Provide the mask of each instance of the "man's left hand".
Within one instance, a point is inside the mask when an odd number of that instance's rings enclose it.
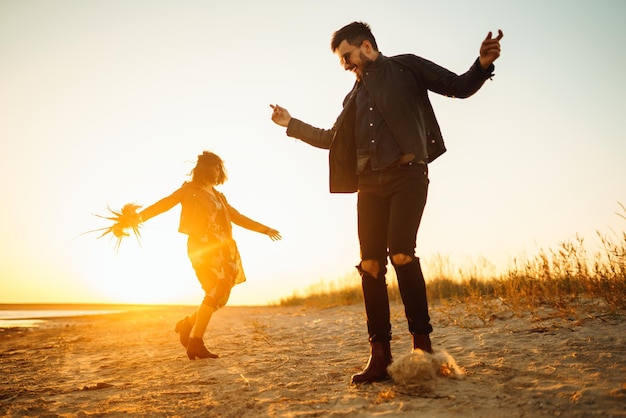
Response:
[[[488,32],[487,36],[482,43],[480,49],[480,53],[479,60],[482,68],[486,70],[500,55],[500,41],[503,36],[503,32],[500,30],[498,30],[498,36],[494,38],[492,36],[492,32]]]

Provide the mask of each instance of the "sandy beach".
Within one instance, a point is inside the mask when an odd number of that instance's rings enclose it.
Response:
[[[205,336],[207,347],[221,358],[189,361],[173,330],[177,320],[191,312],[189,307],[154,307],[115,314],[53,319],[33,329],[3,329],[0,334],[0,416],[75,416],[286,417],[371,417],[375,416],[472,417],[526,417],[549,416],[576,417],[626,417],[626,317],[586,314],[576,318],[516,316],[505,310],[493,313],[486,322],[473,320],[463,307],[432,308],[434,356],[410,353],[411,342],[401,305],[392,305],[394,367],[409,373],[395,374],[395,380],[359,386],[350,385],[350,375],[361,370],[367,360],[368,346],[362,305],[323,309],[298,307],[226,307],[215,314]],[[422,374],[412,375],[409,368],[417,365]]]

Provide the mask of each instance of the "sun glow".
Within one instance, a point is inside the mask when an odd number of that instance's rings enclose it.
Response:
[[[184,236],[174,232],[161,231],[147,232],[142,235],[141,245],[132,237],[125,238],[118,252],[113,251],[114,241],[92,244],[94,251],[84,264],[83,274],[93,291],[104,301],[114,303],[186,304],[194,304],[201,299],[201,290],[189,261],[186,256]]]
[[[140,237],[139,242],[133,234],[124,238],[116,250],[117,238],[110,233],[98,238],[100,231],[82,236],[76,248],[80,252],[81,266],[80,276],[84,278],[92,294],[106,303],[195,304],[201,303],[203,292],[187,255],[187,236],[178,232],[180,206],[175,206],[171,210],[151,219],[140,226],[139,231]],[[245,285],[234,287],[228,304],[256,305],[276,301],[278,297],[273,292],[284,287],[288,293],[288,284],[293,284],[293,274],[284,271],[291,266],[276,262],[284,251],[283,241],[273,242],[267,236],[233,225],[233,234],[243,258],[244,270],[249,280]],[[233,190],[223,187],[233,205],[244,214],[267,225],[284,231],[288,224],[283,216],[280,221],[276,220],[275,202],[259,205],[264,195],[253,195],[237,189]],[[105,220],[89,226],[109,227],[113,221]],[[268,279],[274,282],[272,286],[268,286]],[[287,286],[275,283],[286,281]],[[153,197],[147,204],[157,199]]]

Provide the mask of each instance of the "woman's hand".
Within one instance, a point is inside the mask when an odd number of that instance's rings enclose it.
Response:
[[[282,239],[281,235],[280,235],[279,231],[276,230],[268,227],[266,231],[265,230],[265,234],[269,236],[273,241],[277,241]]]

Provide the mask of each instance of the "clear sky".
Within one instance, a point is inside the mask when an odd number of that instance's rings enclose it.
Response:
[[[264,304],[324,280],[332,281],[353,273],[359,257],[356,229],[355,195],[331,195],[328,191],[327,152],[285,137],[284,129],[271,123],[269,103],[285,106],[293,116],[320,127],[330,128],[341,109],[341,102],[353,83],[353,74],[344,71],[328,46],[332,32],[355,19],[370,23],[382,54],[415,53],[460,74],[470,67],[487,32],[503,29],[502,52],[493,77],[476,95],[463,101],[430,94],[449,151],[430,166],[431,189],[418,240],[417,252],[432,277],[435,260],[444,259],[461,268],[507,269],[517,259],[533,255],[541,248],[552,248],[578,234],[593,248],[597,231],[608,234],[624,230],[625,221],[614,214],[626,200],[625,132],[626,2],[620,0],[432,1],[258,1],[58,0],[52,1],[0,0],[0,185],[3,199],[0,221],[0,303],[77,302],[199,303],[203,296],[186,256],[185,237],[177,232],[179,207],[144,224],[141,248],[134,239],[127,239],[116,256],[111,240],[82,232],[108,225],[94,215],[129,202],[148,205],[172,192],[184,181],[201,150],[211,150],[224,157],[230,180],[220,188],[238,211],[282,231],[283,241],[273,243],[268,237],[234,227],[249,282],[235,288],[230,304]]]

